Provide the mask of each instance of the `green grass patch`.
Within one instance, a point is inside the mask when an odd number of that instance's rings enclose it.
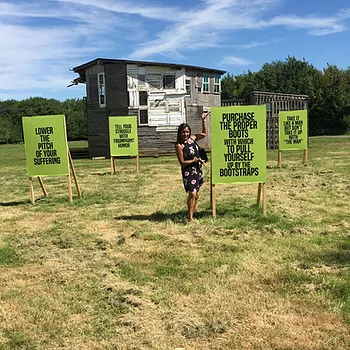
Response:
[[[74,163],[83,196],[79,200],[73,184],[73,204],[68,203],[67,177],[43,177],[50,198],[43,198],[38,182],[34,180],[35,204],[30,203],[25,157],[23,145],[0,145],[1,186],[0,191],[0,349],[166,349],[208,349],[215,343],[215,348],[226,350],[251,349],[316,349],[339,350],[347,349],[350,341],[350,255],[349,231],[350,157],[350,140],[346,138],[310,138],[309,167],[302,166],[302,152],[283,152],[283,168],[277,167],[277,150],[267,151],[267,216],[262,215],[262,206],[256,206],[257,184],[217,185],[216,218],[211,215],[209,180],[210,168],[205,169],[205,180],[194,221],[188,224],[186,218],[186,198],[176,157],[141,158],[141,173],[137,176],[135,159],[116,159],[117,173],[111,176],[109,160],[76,159]],[[85,147],[86,143],[69,143],[72,148]]]

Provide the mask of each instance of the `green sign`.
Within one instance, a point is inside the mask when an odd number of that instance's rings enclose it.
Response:
[[[211,132],[212,184],[237,183],[262,183],[266,182],[266,105],[261,106],[242,106],[220,107],[211,107]]]
[[[307,143],[308,133],[307,110],[298,110],[294,111],[279,111],[279,150],[304,150],[308,148]]]
[[[109,118],[110,155],[113,157],[118,156],[138,156],[138,140],[137,123],[136,116],[113,116]]]
[[[47,116],[22,117],[26,157],[28,174],[29,177],[40,176],[69,175],[68,150],[66,132],[65,115],[51,115]]]

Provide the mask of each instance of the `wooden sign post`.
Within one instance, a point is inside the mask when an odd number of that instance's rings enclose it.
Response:
[[[44,195],[49,197],[41,177],[44,176],[67,176],[68,182],[68,188],[69,202],[71,203],[73,199],[71,187],[71,179],[70,170],[72,171],[79,198],[81,198],[81,192],[78,183],[73,163],[68,146],[66,132],[65,115],[51,115],[47,116],[22,117],[27,166],[27,170],[29,179],[30,193],[31,202],[35,203],[35,197],[32,177],[38,177],[39,183]]]
[[[278,165],[281,169],[282,165],[282,151],[303,150],[303,164],[308,165],[308,110],[297,110],[293,111],[279,111],[279,136],[278,159]]]
[[[117,157],[125,156],[136,157],[136,169],[138,176],[140,173],[140,159],[138,149],[138,138],[137,121],[136,116],[109,116],[109,128],[110,150],[110,154],[111,176],[116,172],[115,159]]]
[[[257,203],[259,206],[262,199],[263,205],[263,215],[267,215],[266,192],[266,105],[257,106],[249,106],[211,107],[211,200],[213,217],[216,217],[216,184],[245,183],[258,183],[258,192]]]

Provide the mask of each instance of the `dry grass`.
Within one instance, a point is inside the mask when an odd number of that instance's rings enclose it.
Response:
[[[45,179],[50,199],[39,198],[34,206],[30,204],[23,149],[21,145],[0,147],[1,180],[0,199],[0,349],[109,349],[113,350],[174,349],[198,350],[209,349],[273,349],[338,350],[350,348],[350,219],[350,206],[348,200],[350,193],[350,138],[311,138],[309,154],[310,166],[302,166],[302,154],[297,152],[283,152],[283,169],[276,167],[277,151],[268,152],[268,216],[264,218],[255,204],[257,185],[217,185],[217,219],[211,218],[208,180],[202,192],[197,219],[186,225],[186,199],[175,157],[141,159],[141,176],[136,175],[135,160],[117,160],[117,175],[109,176],[109,161],[77,160],[75,164],[84,198],[68,204],[66,180],[58,177]],[[34,185],[39,196],[39,185]]]

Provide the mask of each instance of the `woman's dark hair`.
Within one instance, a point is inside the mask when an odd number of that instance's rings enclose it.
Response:
[[[183,140],[182,133],[185,128],[188,128],[191,136],[191,130],[190,126],[186,123],[181,123],[183,124],[179,125],[177,133],[177,144],[182,144],[183,142]]]

